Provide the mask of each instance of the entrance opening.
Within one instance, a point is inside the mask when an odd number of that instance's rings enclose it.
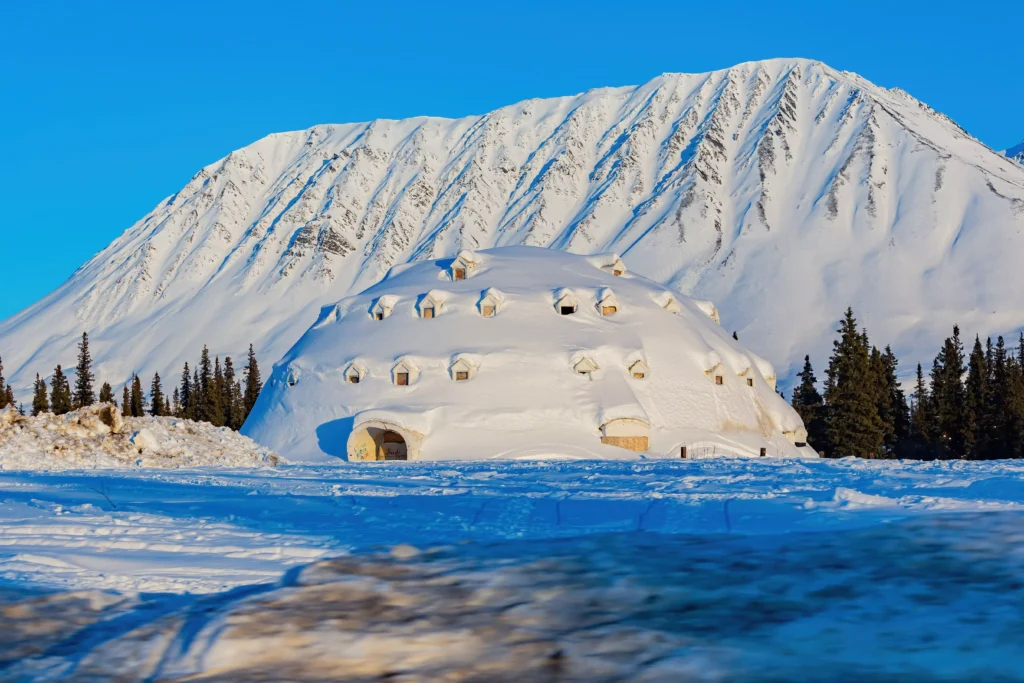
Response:
[[[408,460],[408,454],[407,445],[403,437],[396,432],[389,430],[385,430],[376,438],[377,448],[377,452],[376,459],[388,461],[395,460]]]
[[[456,268],[453,272],[453,280],[462,280],[466,279],[466,273],[465,269],[460,268]]]
[[[495,313],[495,307],[492,305],[483,305],[481,309],[483,317],[493,317]]]
[[[607,305],[601,307],[601,316],[609,316],[614,314],[618,311],[616,306]]]
[[[576,309],[572,306],[561,306],[560,311],[561,315],[565,316],[574,314]]]
[[[409,383],[409,373],[405,372],[399,372],[395,374],[396,379],[395,382],[397,386],[407,386]]]

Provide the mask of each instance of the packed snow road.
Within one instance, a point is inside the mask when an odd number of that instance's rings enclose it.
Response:
[[[599,533],[646,531],[667,534],[769,534],[865,526],[935,511],[1024,510],[1024,463],[907,463],[876,461],[796,461],[722,459],[685,462],[598,462],[406,463],[226,470],[144,470],[63,472],[0,472],[0,579],[51,587],[114,589],[128,591],[209,592],[277,578],[287,568],[322,557],[402,543],[423,547],[472,540],[560,538]]]
[[[686,462],[603,462],[401,463],[247,470],[0,473],[0,680],[126,679],[315,680],[436,679],[443,670],[458,679],[515,680],[1023,680],[1018,664],[1024,641],[1024,463],[913,463],[858,461],[721,460]]]

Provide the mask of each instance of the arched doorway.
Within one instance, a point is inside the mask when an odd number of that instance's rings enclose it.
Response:
[[[408,460],[408,448],[404,438],[399,433],[389,430],[384,430],[379,434],[375,440],[377,445],[377,460]]]

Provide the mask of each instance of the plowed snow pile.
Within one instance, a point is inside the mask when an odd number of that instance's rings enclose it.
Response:
[[[61,416],[45,413],[36,417],[20,416],[12,407],[0,412],[0,469],[13,470],[110,469],[144,467],[181,468],[214,466],[235,467],[276,466],[281,460],[275,453],[226,428],[170,417],[124,418],[114,405],[104,404],[85,408]]]

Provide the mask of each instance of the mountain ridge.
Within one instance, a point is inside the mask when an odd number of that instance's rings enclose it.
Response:
[[[666,73],[638,86],[599,88],[568,97],[523,100],[488,113],[452,119],[431,116],[315,126],[305,130],[270,134],[206,166],[41,301],[0,324],[0,352],[19,391],[61,360],[71,361],[81,329],[89,329],[101,376],[116,383],[133,373],[172,372],[207,342],[215,353],[241,354],[254,341],[266,360],[277,360],[315,319],[318,308],[370,285],[400,262],[453,255],[460,249],[530,243],[580,253],[619,251],[631,269],[720,306],[724,324],[738,330],[752,347],[788,374],[805,352],[821,362],[829,347],[819,339],[847,304],[854,305],[880,343],[891,342],[914,363],[936,347],[954,321],[971,331],[1007,333],[1024,325],[1024,312],[999,291],[1019,279],[1005,256],[1023,245],[1024,169],[978,142],[952,120],[897,88],[886,89],[813,60],[773,59],[700,74]],[[878,285],[888,278],[900,295]],[[994,303],[995,317],[977,307]]]

